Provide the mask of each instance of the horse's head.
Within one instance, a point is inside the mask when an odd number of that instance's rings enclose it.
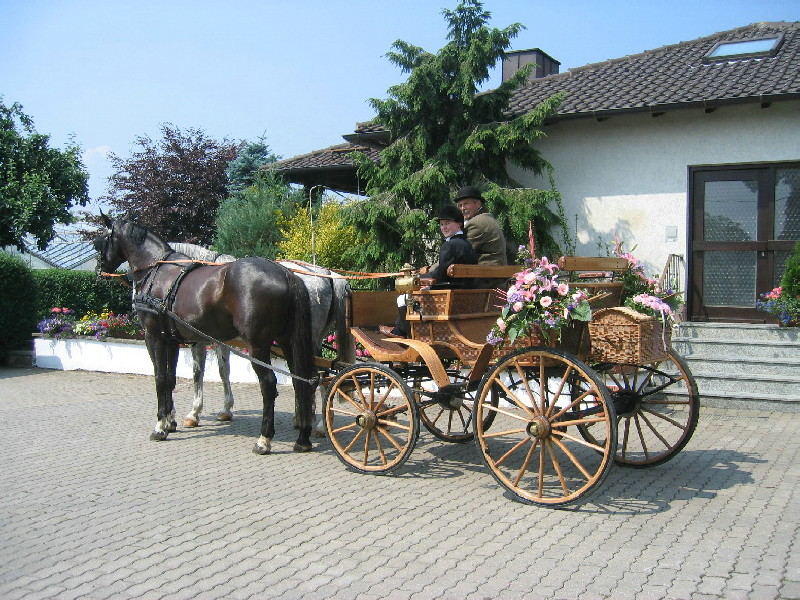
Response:
[[[94,240],[94,248],[99,252],[98,267],[98,271],[109,273],[113,273],[121,264],[127,260],[123,254],[117,229],[122,227],[124,222],[120,220],[114,222],[105,215],[102,215],[107,228],[107,232],[98,236]]]

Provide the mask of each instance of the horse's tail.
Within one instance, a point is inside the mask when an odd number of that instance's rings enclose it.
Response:
[[[337,360],[348,363],[355,363],[355,344],[346,319],[347,307],[351,293],[350,285],[346,279],[337,277],[332,279],[333,291],[333,298],[332,303],[335,314],[335,329],[337,344]]]
[[[293,310],[291,341],[292,369],[295,375],[309,379],[314,376],[314,349],[315,345],[312,335],[310,307],[310,298],[306,286],[300,278],[293,273],[289,272],[289,280]],[[311,427],[313,416],[312,407],[315,388],[299,380],[295,380],[295,385],[308,386],[303,397],[307,399],[308,405],[308,413],[297,409],[302,407],[296,407],[296,414],[302,419],[301,415],[305,415],[310,420],[306,425]],[[298,424],[303,427],[302,420]]]

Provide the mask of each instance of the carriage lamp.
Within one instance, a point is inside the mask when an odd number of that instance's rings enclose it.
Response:
[[[402,293],[406,293],[419,288],[419,275],[415,271],[414,267],[407,262],[399,271],[403,274],[395,279],[395,291]]]

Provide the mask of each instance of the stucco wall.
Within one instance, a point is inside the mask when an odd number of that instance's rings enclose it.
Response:
[[[648,264],[650,272],[660,272],[669,253],[686,255],[688,166],[800,160],[800,101],[773,103],[768,109],[757,104],[724,107],[707,114],[702,108],[668,112],[656,118],[643,113],[614,117],[607,120],[583,119],[558,122],[547,128],[548,137],[536,145],[554,168],[557,187],[563,196],[569,228],[576,242],[576,253],[580,255],[598,255],[598,240],[608,243],[616,234],[626,242],[626,249],[637,245],[636,254]],[[548,187],[547,182],[517,170],[515,174],[526,187]]]

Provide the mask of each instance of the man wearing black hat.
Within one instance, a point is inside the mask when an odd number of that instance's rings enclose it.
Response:
[[[458,190],[454,200],[465,219],[464,230],[467,239],[477,254],[478,264],[485,265],[507,265],[506,240],[501,228],[493,216],[485,210],[483,197],[478,189],[472,186],[466,186]],[[480,287],[492,288],[503,284],[505,280],[486,280],[479,282]]]
[[[452,289],[467,287],[473,287],[470,279],[461,278],[457,279],[450,278],[447,274],[448,267],[453,264],[477,264],[477,257],[473,248],[466,238],[462,230],[464,219],[462,212],[454,205],[450,204],[442,207],[437,216],[441,232],[445,239],[440,248],[438,262],[426,272],[426,277],[419,280],[423,290],[433,287]],[[383,334],[408,337],[409,332],[406,312],[405,295],[401,295],[398,299],[398,318],[393,328],[389,326],[380,326],[379,329]]]

